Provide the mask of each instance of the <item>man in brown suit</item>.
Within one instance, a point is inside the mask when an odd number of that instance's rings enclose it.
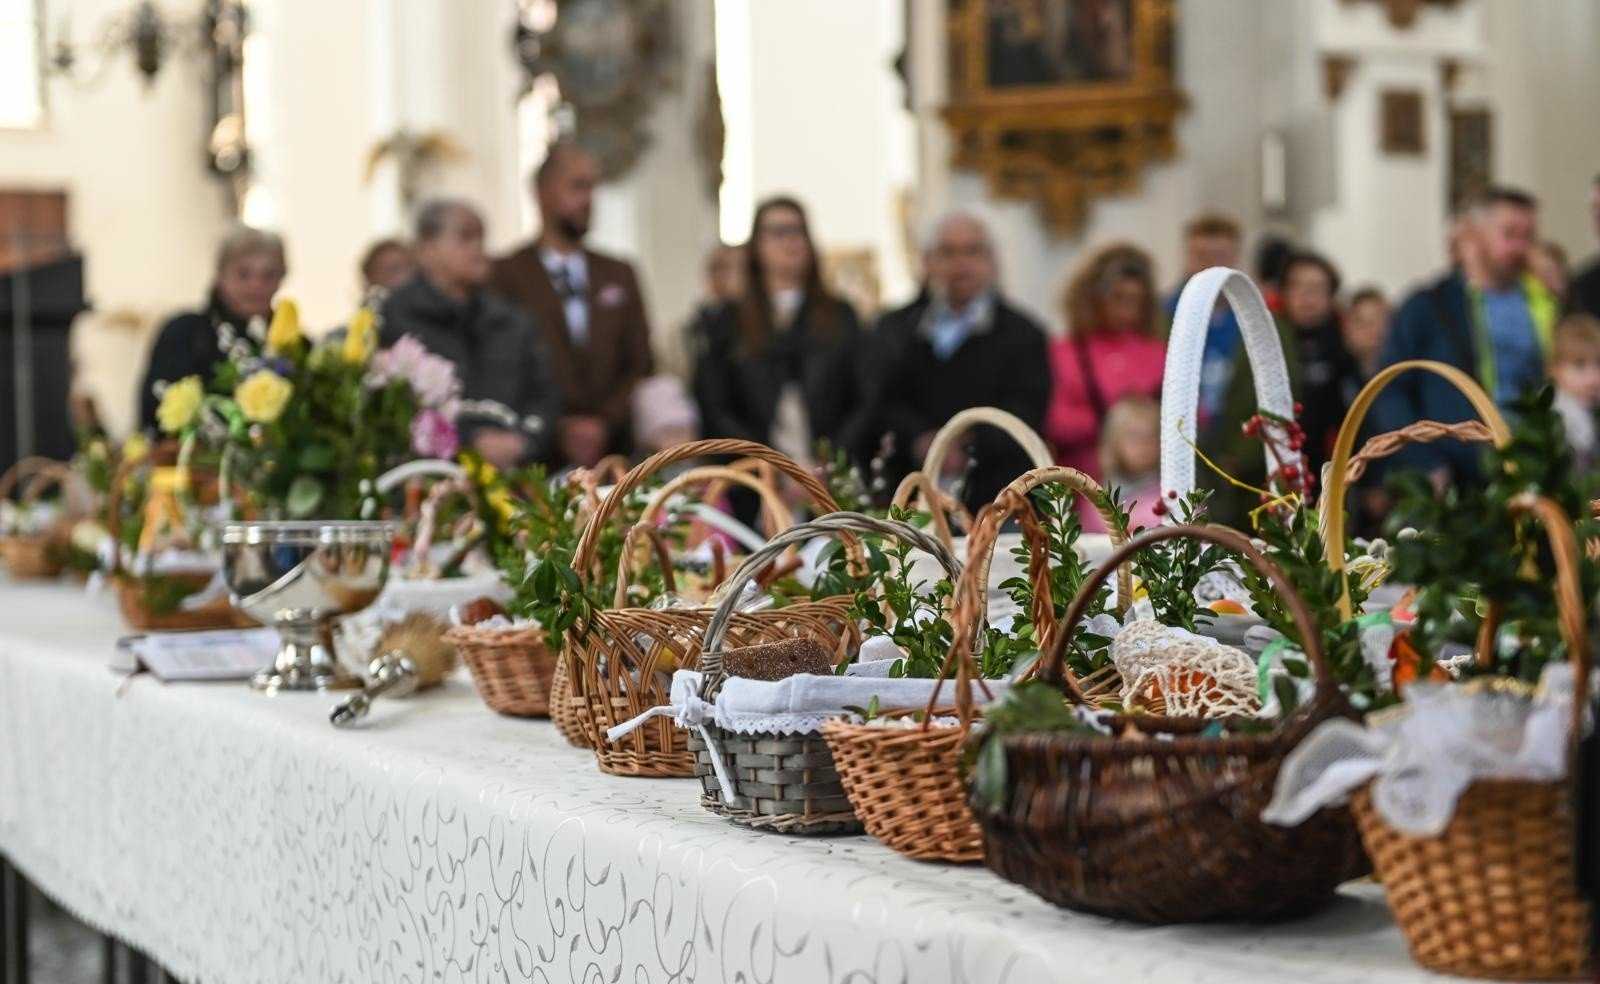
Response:
[[[563,414],[557,425],[555,457],[558,465],[591,466],[606,454],[629,451],[632,394],[637,383],[652,372],[650,330],[636,274],[627,262],[586,249],[582,243],[590,227],[594,191],[600,177],[594,157],[573,143],[557,142],[535,174],[532,184],[544,226],[538,239],[493,263],[490,288],[531,313],[551,360],[551,374],[563,389]]]

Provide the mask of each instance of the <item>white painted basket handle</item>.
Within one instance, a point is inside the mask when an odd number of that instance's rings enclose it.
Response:
[[[1168,343],[1161,400],[1161,487],[1185,496],[1195,488],[1195,441],[1203,352],[1212,312],[1219,296],[1225,298],[1238,319],[1259,408],[1292,419],[1294,400],[1278,332],[1259,290],[1245,274],[1227,267],[1213,267],[1191,277],[1180,295]],[[1273,468],[1270,454],[1263,448],[1269,474]],[[1241,426],[1244,421],[1223,421],[1224,425]]]

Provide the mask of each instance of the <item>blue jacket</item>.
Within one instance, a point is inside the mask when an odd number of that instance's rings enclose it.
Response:
[[[1471,329],[1471,316],[1465,282],[1457,270],[1416,290],[1399,306],[1392,319],[1382,361],[1385,366],[1406,360],[1425,359],[1447,363],[1476,378],[1478,373]],[[1421,419],[1452,423],[1477,418],[1470,404],[1451,383],[1433,374],[1409,372],[1394,380],[1382,393],[1373,411],[1376,432],[1388,432]],[[1482,448],[1455,441],[1441,441],[1430,444],[1409,446],[1390,460],[1394,467],[1430,471],[1442,465],[1448,466],[1457,482],[1479,475]]]

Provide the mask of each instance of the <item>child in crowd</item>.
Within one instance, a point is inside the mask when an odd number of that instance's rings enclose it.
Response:
[[[1600,456],[1597,440],[1596,412],[1600,405],[1600,320],[1586,313],[1573,313],[1559,322],[1554,332],[1550,371],[1556,390],[1555,406],[1562,416],[1568,441],[1574,453],[1576,466],[1581,473],[1593,470]]]
[[[1108,411],[1100,445],[1104,488],[1119,488],[1121,501],[1130,514],[1131,529],[1150,528],[1160,525],[1161,519],[1154,509],[1163,494],[1160,485],[1160,411],[1157,401],[1147,396],[1135,395],[1118,400]],[[1107,532],[1104,520],[1088,501],[1080,500],[1080,513],[1084,530],[1091,533]]]

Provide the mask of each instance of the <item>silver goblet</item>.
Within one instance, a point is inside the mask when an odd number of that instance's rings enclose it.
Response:
[[[254,521],[225,523],[220,530],[224,577],[237,608],[278,631],[282,644],[272,665],[253,676],[251,685],[260,690],[321,690],[355,683],[334,658],[329,631],[333,619],[363,610],[376,599],[385,584],[395,529],[392,523],[377,521]]]

